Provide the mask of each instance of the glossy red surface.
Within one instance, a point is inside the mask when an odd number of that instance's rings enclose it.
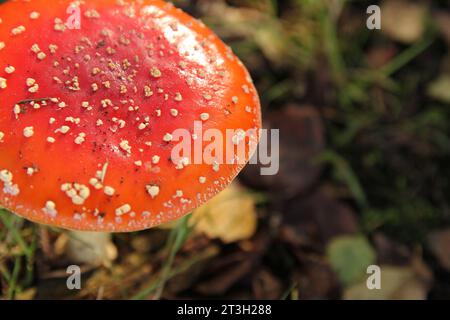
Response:
[[[257,93],[244,66],[211,30],[198,21],[163,1],[143,1],[139,4],[113,0],[96,0],[80,6],[81,26],[79,30],[62,27],[70,15],[66,11],[72,1],[33,0],[29,1],[11,1],[0,5],[0,49],[0,88],[0,132],[4,134],[0,147],[0,203],[15,213],[34,221],[72,229],[114,231],[130,231],[148,228],[180,217],[206,201],[228,185],[241,169],[243,164],[223,164],[215,171],[210,164],[191,164],[180,169],[170,156],[175,142],[165,141],[164,136],[180,128],[191,130],[202,113],[208,113],[209,119],[203,122],[203,129],[260,129],[260,107]],[[151,196],[148,191],[149,186],[158,187],[159,194]],[[247,147],[246,160],[255,147]],[[200,177],[206,178],[203,184],[199,182]]]

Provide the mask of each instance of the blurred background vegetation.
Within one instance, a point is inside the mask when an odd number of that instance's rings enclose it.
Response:
[[[261,96],[265,128],[280,128],[280,173],[275,176],[260,176],[258,166],[248,166],[235,184],[204,207],[178,222],[166,227],[137,233],[112,235],[87,235],[34,225],[5,212],[0,212],[0,294],[3,299],[33,299],[46,298],[69,299],[242,298],[273,299],[346,299],[369,298],[392,299],[450,299],[450,165],[450,54],[450,6],[448,1],[387,0],[383,1],[305,0],[180,0],[173,3],[209,25],[236,53],[249,69]],[[79,291],[69,292],[65,285],[67,264],[83,264],[83,288]],[[371,263],[382,267],[382,290],[369,291],[365,286],[366,269]],[[367,7],[374,4],[381,6],[382,30],[370,30],[366,27]]]

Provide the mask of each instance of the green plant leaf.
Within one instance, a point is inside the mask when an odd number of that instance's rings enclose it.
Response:
[[[374,251],[367,239],[362,236],[357,235],[355,236],[346,236],[338,237],[331,241],[327,249],[327,255],[332,267],[337,274],[339,278],[344,285],[348,285],[357,281],[360,280],[365,273],[368,266],[374,263],[376,256]]]

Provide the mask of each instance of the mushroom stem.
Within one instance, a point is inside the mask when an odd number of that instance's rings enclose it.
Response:
[[[70,231],[69,231],[68,234],[69,239],[67,244],[66,251],[67,257],[74,263],[93,265],[98,265],[102,264],[108,266],[117,256],[117,250],[112,241],[111,233],[101,232]]]

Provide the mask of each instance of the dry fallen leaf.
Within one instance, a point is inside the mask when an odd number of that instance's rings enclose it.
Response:
[[[395,40],[406,44],[410,44],[420,39],[424,33],[425,19],[427,11],[425,6],[421,4],[403,0],[384,0],[381,7],[382,31],[391,38]]]
[[[323,150],[325,146],[324,125],[318,108],[312,106],[291,104],[280,110],[267,113],[265,117],[265,127],[268,129],[279,129],[280,140],[279,143],[279,161],[278,172],[273,175],[261,175],[260,171],[265,165],[257,165],[247,166],[243,171],[241,176],[244,182],[248,185],[255,188],[263,188],[270,191],[270,195],[282,198],[291,198],[296,195],[306,193],[315,185],[322,172],[323,165],[318,163],[315,159]],[[276,149],[268,149],[274,153]],[[275,159],[272,164],[274,168]]]
[[[35,297],[37,293],[37,289],[35,287],[31,287],[33,288],[30,288],[17,294],[15,298],[17,299],[15,300],[33,300]]]
[[[256,230],[257,224],[257,217],[255,209],[255,203],[253,197],[246,193],[243,188],[234,183],[206,204],[194,211],[191,220],[195,230],[204,234],[211,238],[220,238],[224,243],[229,243],[248,239],[252,237]]]
[[[450,76],[444,74],[429,84],[428,89],[428,94],[433,98],[442,102],[446,103],[450,103]]]
[[[321,245],[326,245],[332,238],[343,235],[350,235],[358,232],[358,222],[356,214],[351,207],[341,201],[335,199],[332,193],[324,188],[322,188],[306,197],[296,198],[289,202],[287,202],[283,212],[283,223],[281,227],[281,238],[295,247],[300,247],[308,244]]]
[[[249,280],[255,275],[255,271],[259,264],[262,258],[270,247],[271,240],[268,236],[268,229],[263,227],[249,240],[240,242],[238,246],[231,246],[230,250],[223,251],[209,262],[202,275],[202,279],[195,286],[195,291],[203,295],[214,296],[225,298],[229,297],[226,294],[234,287],[243,282],[249,285]],[[242,244],[246,249],[242,249]]]
[[[272,300],[279,299],[282,295],[283,291],[283,287],[280,279],[276,277],[273,273],[266,269],[262,269],[256,272],[255,271],[252,281],[252,289],[256,300]]]
[[[296,286],[298,290],[298,298],[303,300],[332,299],[337,299],[339,292],[339,281],[335,273],[331,268],[331,266],[323,259],[316,257],[318,256],[309,255],[305,255],[301,261],[301,266],[295,270],[292,281]]]
[[[434,14],[433,19],[435,21],[445,40],[450,44],[450,13],[448,13],[443,10],[439,11]]]
[[[373,300],[406,299],[421,300],[426,298],[426,290],[416,278],[412,270],[408,267],[385,266],[381,266],[382,273],[381,274],[381,279],[382,286],[380,290],[375,289],[370,291],[366,286],[366,282],[362,282],[350,287],[344,291],[344,299],[351,300]],[[409,290],[413,290],[410,293]]]
[[[428,291],[432,280],[432,273],[419,257],[414,257],[410,265],[404,266],[399,266],[381,265],[381,289],[368,290],[366,280],[349,287],[344,290],[343,297],[348,300],[423,300],[427,298]]]
[[[431,250],[439,262],[442,267],[450,271],[450,229],[445,230],[437,231],[430,234],[428,238],[428,244]]]
[[[399,266],[403,266],[409,264],[412,256],[411,248],[404,244],[398,242],[394,239],[381,232],[376,232],[371,236],[376,252],[377,260],[378,264],[394,265]]]

